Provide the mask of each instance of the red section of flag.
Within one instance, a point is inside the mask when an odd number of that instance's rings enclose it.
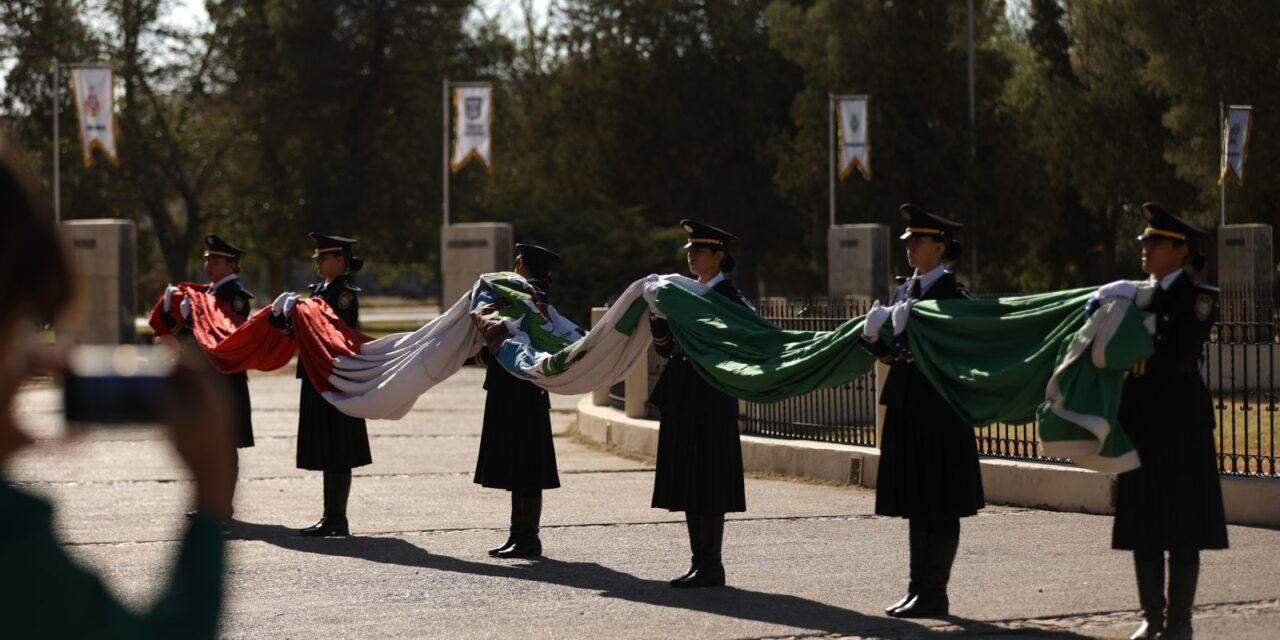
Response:
[[[337,316],[327,303],[319,299],[300,300],[292,309],[292,322],[301,360],[313,385],[321,392],[337,390],[330,381],[334,359],[340,356],[358,355],[361,350],[361,345],[373,339],[353,329]]]

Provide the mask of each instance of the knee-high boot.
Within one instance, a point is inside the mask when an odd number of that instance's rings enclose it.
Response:
[[[505,558],[519,558],[536,557],[542,555],[542,548],[539,536],[540,517],[542,504],[542,493],[540,489],[528,492],[512,491],[513,502],[511,534],[512,541],[510,545],[491,553],[494,557]]]
[[[686,512],[686,524],[689,541],[690,543],[691,555],[690,567],[684,574],[668,582],[673,586],[689,578],[698,568],[700,561],[700,557],[702,534],[701,536],[702,520],[697,513]]]
[[[1164,553],[1159,550],[1152,551],[1135,551],[1133,555],[1139,600],[1143,615],[1143,624],[1130,636],[1131,640],[1147,640],[1155,638],[1163,631],[1165,623],[1165,574]]]
[[[1192,626],[1192,614],[1199,575],[1199,552],[1192,552],[1185,554],[1170,552],[1168,568],[1169,577],[1168,586],[1168,611],[1165,631],[1159,637],[1163,640],[1189,640],[1193,637]]]
[[[949,602],[947,590],[952,569],[958,548],[958,533],[959,525],[958,520],[946,523],[932,529],[926,529],[920,533],[919,543],[923,548],[918,567],[913,569],[913,581],[918,592],[909,602],[890,613],[892,617],[919,618],[945,616],[949,614]],[[917,554],[913,548],[913,566]]]
[[[885,609],[885,613],[891,616],[899,609],[907,605],[918,595],[922,578],[925,572],[924,566],[927,553],[924,531],[917,526],[909,524],[909,582],[906,594],[899,600]]]
[[[691,541],[696,559],[695,565],[689,574],[682,578],[672,581],[671,585],[678,588],[696,588],[719,587],[725,585],[725,573],[721,556],[725,517],[724,513],[687,514],[688,518],[697,520],[696,533]]]
[[[300,535],[307,537],[345,536],[350,535],[346,511],[352,479],[352,473],[348,471],[324,471],[323,478],[324,514],[318,522],[310,527],[301,530]]]

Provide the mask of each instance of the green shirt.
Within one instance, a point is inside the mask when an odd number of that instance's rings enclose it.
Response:
[[[44,501],[0,481],[0,608],[5,638],[212,638],[216,635],[222,600],[222,576],[224,549],[219,523],[202,515],[193,519],[186,533],[167,587],[147,612],[135,613],[125,608],[106,589],[99,578],[74,563],[56,541],[52,527],[52,507]]]

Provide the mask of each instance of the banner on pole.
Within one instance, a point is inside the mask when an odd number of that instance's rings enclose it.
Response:
[[[472,159],[478,159],[484,166],[487,171],[491,170],[492,85],[462,86],[453,89],[454,123],[454,137],[450,165],[451,171],[456,174]]]
[[[868,96],[837,96],[838,105],[837,114],[839,125],[837,129],[838,145],[840,150],[838,172],[840,180],[846,179],[856,167],[866,180],[871,180],[870,147],[867,136],[868,124]]]
[[[1219,184],[1225,179],[1228,172],[1235,173],[1237,185],[1244,185],[1248,143],[1251,131],[1252,117],[1252,106],[1230,106],[1223,124],[1223,137]]]
[[[83,160],[86,167],[92,164],[92,149],[97,147],[113,165],[118,165],[114,108],[114,70],[110,67],[102,66],[71,67],[70,81],[78,119]]]

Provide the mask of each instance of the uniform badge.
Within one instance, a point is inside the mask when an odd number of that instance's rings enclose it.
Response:
[[[247,315],[248,309],[248,301],[245,297],[237,296],[233,298],[232,307],[235,312],[241,315]]]
[[[352,293],[348,291],[344,291],[338,296],[337,305],[340,309],[347,309],[351,307],[354,301],[354,297]]]
[[[1195,304],[1195,313],[1198,320],[1202,322],[1208,320],[1212,313],[1214,304],[1213,297],[1208,294],[1202,293],[1197,296]]]

